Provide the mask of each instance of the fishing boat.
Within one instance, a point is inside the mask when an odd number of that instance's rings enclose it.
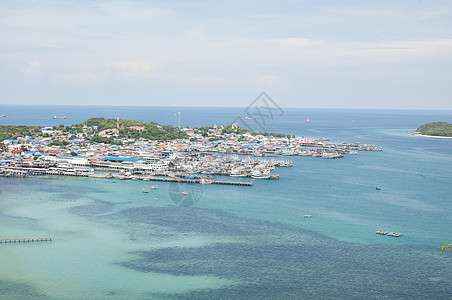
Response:
[[[149,193],[149,191],[147,189],[143,188],[142,192],[145,193]]]
[[[283,150],[281,154],[281,155],[286,156],[294,156],[299,154],[297,153],[292,150],[286,149],[288,150]]]
[[[378,186],[377,185],[376,190],[380,190],[382,189]]]
[[[208,179],[204,179],[204,178],[200,180],[200,184],[211,184],[212,182],[212,180]]]
[[[386,235],[394,237],[399,237],[403,235],[404,234],[393,232],[391,232]]]
[[[66,116],[60,117],[59,117],[55,115],[54,114],[53,119],[66,119]]]
[[[340,158],[344,156],[336,152],[325,152],[322,154],[322,158],[329,159]]]
[[[254,151],[252,154],[253,156],[258,157],[262,157],[263,155],[263,153],[259,151]]]
[[[297,153],[299,154],[297,155],[302,156],[312,156],[312,153],[306,150],[304,150]]]
[[[238,173],[234,174],[232,173],[228,176],[233,177],[237,177],[241,178],[246,177],[248,176],[244,173]]]
[[[262,172],[258,170],[256,170],[252,172],[251,177],[251,178],[258,179],[270,179],[270,174],[267,172]]]
[[[305,123],[310,123],[310,121],[308,117],[304,122]]]

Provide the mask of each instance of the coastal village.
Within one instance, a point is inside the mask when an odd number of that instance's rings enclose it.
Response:
[[[236,124],[197,128],[181,128],[128,120],[115,119],[92,118],[81,124],[27,129],[14,135],[0,142],[0,176],[13,177],[23,177],[35,175],[76,176],[130,180],[172,181],[199,184],[225,184],[251,186],[252,182],[241,178],[266,179],[280,179],[276,168],[293,166],[290,156],[310,156],[315,158],[332,159],[356,154],[360,151],[381,151],[376,145],[333,143],[325,139],[318,139],[270,133],[259,133],[249,132]],[[152,131],[159,138],[153,139],[148,133]],[[25,131],[29,135],[19,136]]]

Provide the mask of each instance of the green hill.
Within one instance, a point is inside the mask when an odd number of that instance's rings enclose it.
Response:
[[[176,127],[164,125],[160,125],[154,122],[147,123],[139,121],[121,119],[119,122],[119,138],[143,138],[155,140],[169,140],[179,138],[186,138],[187,135]],[[83,125],[87,126],[91,128],[96,128],[92,131],[96,134],[109,129],[115,129],[117,126],[117,119],[91,118],[80,124],[75,124],[71,127],[74,128],[83,129]]]
[[[452,124],[447,122],[431,122],[433,123],[429,123],[419,126],[419,127],[416,131],[424,135],[435,136],[437,136],[452,137]]]
[[[0,141],[2,141],[9,138],[23,137],[28,136],[33,136],[41,132],[40,128],[42,127],[38,126],[15,125],[0,125]]]

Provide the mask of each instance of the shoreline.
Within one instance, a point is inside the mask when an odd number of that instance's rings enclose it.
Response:
[[[452,137],[442,136],[426,135],[413,131],[415,132],[411,133],[415,136],[428,137],[433,138],[448,139],[452,139]]]

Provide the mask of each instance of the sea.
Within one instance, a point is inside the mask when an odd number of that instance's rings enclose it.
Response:
[[[91,117],[130,119],[184,127],[221,125],[241,122],[257,130],[328,139],[332,142],[369,144],[381,147],[384,151],[363,151],[337,159],[294,156],[279,158],[292,160],[294,167],[278,168],[279,180],[252,180],[253,186],[193,185],[156,182],[60,177],[0,178],[0,239],[51,236],[52,242],[0,244],[0,299],[450,299],[452,294],[452,251],[441,252],[442,244],[452,242],[452,139],[417,136],[412,132],[421,124],[436,121],[452,121],[452,111],[282,108],[250,112],[248,108],[204,107],[45,106],[0,105],[0,124],[52,126],[80,123]],[[192,205],[179,206],[170,195],[175,189],[195,195]],[[402,237],[375,234],[377,230],[403,233]],[[144,194],[142,188],[157,187]]]

